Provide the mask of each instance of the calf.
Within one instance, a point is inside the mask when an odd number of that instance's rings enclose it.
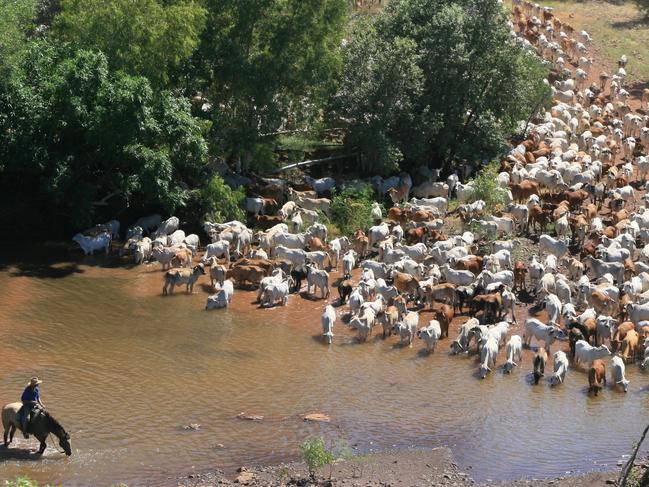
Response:
[[[314,293],[315,295],[316,289],[320,289],[321,293],[321,296],[323,299],[328,297],[330,293],[328,283],[329,278],[329,274],[325,271],[316,269],[313,265],[310,264],[306,266],[307,270],[307,294],[311,294],[311,287],[314,286]]]
[[[426,346],[426,351],[429,353],[435,350],[435,347],[438,341],[441,336],[441,329],[439,321],[435,320],[430,320],[428,327],[423,327],[417,332],[417,336],[425,342]]]
[[[604,361],[600,359],[596,359],[592,364],[589,370],[589,393],[592,392],[596,397],[598,393],[602,388],[602,384],[606,384],[605,365]]]
[[[533,363],[534,365],[534,370],[533,374],[534,380],[534,384],[538,384],[541,377],[544,376],[545,366],[548,358],[546,350],[542,347],[540,347],[534,357]]]
[[[532,337],[544,342],[546,351],[550,352],[550,346],[556,339],[561,337],[562,333],[561,329],[555,326],[548,326],[536,319],[532,318],[525,321],[525,331],[523,339],[526,347],[527,346],[529,349]]]

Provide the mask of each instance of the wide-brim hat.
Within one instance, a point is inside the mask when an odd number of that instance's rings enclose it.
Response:
[[[28,384],[28,385],[33,387],[38,385],[44,382],[37,377],[33,377]]]

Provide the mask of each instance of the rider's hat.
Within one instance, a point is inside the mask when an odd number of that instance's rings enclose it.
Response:
[[[28,385],[34,387],[44,382],[37,377],[32,377]]]

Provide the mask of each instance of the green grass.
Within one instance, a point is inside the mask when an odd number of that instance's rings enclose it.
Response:
[[[604,69],[612,75],[617,69],[617,62],[621,55],[626,54],[629,60],[626,70],[628,81],[635,82],[649,80],[649,23],[645,21],[633,2],[629,0],[625,3],[619,5],[599,1],[545,0],[538,3],[544,6],[550,6],[554,8],[555,15],[564,22],[570,24],[576,31],[585,30],[592,36],[593,42],[591,57],[599,58],[604,65]]]

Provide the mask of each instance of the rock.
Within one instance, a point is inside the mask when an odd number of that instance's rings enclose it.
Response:
[[[223,444],[219,443],[218,442],[215,446],[215,448],[219,448],[220,449],[225,448],[225,446]]]
[[[183,429],[186,430],[191,430],[196,431],[200,429],[200,424],[195,423],[191,423],[191,424],[183,426]]]
[[[304,421],[325,422],[329,422],[331,421],[330,417],[324,414],[320,413],[310,413],[304,416]]]
[[[254,474],[250,472],[243,470],[240,474],[235,480],[235,483],[240,483],[238,484],[246,485],[251,482],[254,478]]]
[[[605,482],[605,484],[607,484],[611,485],[616,484],[616,481],[612,479],[607,479]]]
[[[248,414],[242,412],[235,416],[239,419],[251,420],[254,421],[259,420],[263,420],[265,416],[260,415]]]

